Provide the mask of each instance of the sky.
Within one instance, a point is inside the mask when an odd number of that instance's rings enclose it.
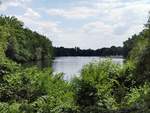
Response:
[[[118,46],[122,46],[124,41],[126,40],[134,34],[138,34],[144,27],[144,25],[147,21],[148,17],[148,13],[150,10],[150,0],[0,0],[0,14],[10,16],[15,16],[20,20],[24,22],[25,27],[29,28],[39,33],[48,37],[52,42],[54,46],[75,47],[79,47],[83,49],[86,49],[90,48],[95,49],[105,47]]]

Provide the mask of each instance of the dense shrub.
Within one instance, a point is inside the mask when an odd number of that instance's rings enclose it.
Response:
[[[144,83],[146,81],[150,82],[150,46],[149,46],[146,48],[145,49],[140,56],[136,67],[137,67],[136,70],[137,83],[139,84],[140,83]]]
[[[119,85],[119,82],[116,80],[119,76],[120,71],[122,68],[122,66],[118,64],[115,64],[110,60],[106,61],[97,63],[92,63],[84,67],[81,73],[81,78],[77,79],[73,81],[73,85],[76,86],[75,94],[75,98],[76,104],[80,106],[81,113],[82,112],[88,110],[89,112],[94,113],[98,113],[101,111],[102,113],[105,111],[112,111],[118,108],[114,92],[114,89],[115,85]]]
[[[148,113],[149,109],[149,95],[150,85],[146,83],[144,85],[140,84],[137,87],[137,79],[135,75],[136,66],[134,62],[129,61],[125,63],[122,65],[118,64],[114,64],[111,60],[106,60],[108,61],[104,61],[97,63],[91,63],[89,64],[84,67],[79,78],[75,78],[72,82],[73,87],[75,87],[75,95],[74,99],[81,113],[85,112],[96,113],[139,113]]]
[[[7,75],[5,75],[3,83],[0,84],[0,101],[6,103],[7,101],[6,107],[11,107],[13,103],[14,104],[19,105],[18,109],[16,108],[17,110],[21,110],[21,112],[30,113],[40,112],[43,113],[56,113],[73,111],[75,108],[73,100],[73,93],[71,92],[71,88],[69,84],[62,79],[61,75],[57,75],[53,76],[50,70],[51,69],[45,70],[40,70],[37,68],[30,68],[22,71]],[[2,109],[4,109],[3,104],[2,105]]]

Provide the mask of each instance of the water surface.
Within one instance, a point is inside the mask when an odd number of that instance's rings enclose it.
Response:
[[[99,57],[56,57],[54,61],[53,62],[52,66],[55,73],[60,73],[60,72],[64,73],[64,79],[67,80],[71,79],[72,77],[77,76],[81,73],[80,72],[84,65],[85,65],[91,62],[103,60],[105,60],[109,58]],[[112,61],[115,63],[119,63],[120,65],[123,61],[123,59],[121,58],[112,58]]]

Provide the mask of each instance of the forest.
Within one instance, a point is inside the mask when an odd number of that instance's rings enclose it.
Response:
[[[69,81],[65,81],[63,78],[63,74],[53,74],[53,71],[51,67],[40,69],[36,66],[24,67],[22,63],[34,60],[38,60],[49,59],[51,62],[54,55],[53,50],[52,42],[45,36],[40,35],[40,34],[29,29],[24,27],[24,24],[15,17],[4,16],[0,16],[0,113],[150,113],[150,18],[141,32],[134,35],[123,43],[123,53],[125,59],[123,64],[114,64],[111,59],[104,61],[90,63],[84,66],[80,74],[80,77],[76,77]]]
[[[80,49],[79,47],[71,48],[58,47],[54,47],[54,56],[122,56],[124,55],[123,50],[123,48],[121,47],[117,47],[113,46],[109,48],[104,47],[106,48],[96,49],[97,50],[89,49]]]

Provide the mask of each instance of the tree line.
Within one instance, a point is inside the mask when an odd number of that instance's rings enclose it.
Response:
[[[71,48],[58,47],[54,47],[54,55],[57,56],[123,56],[123,48],[121,47],[117,47],[113,46],[109,48],[95,49],[97,50],[89,49],[80,49],[79,47]]]

